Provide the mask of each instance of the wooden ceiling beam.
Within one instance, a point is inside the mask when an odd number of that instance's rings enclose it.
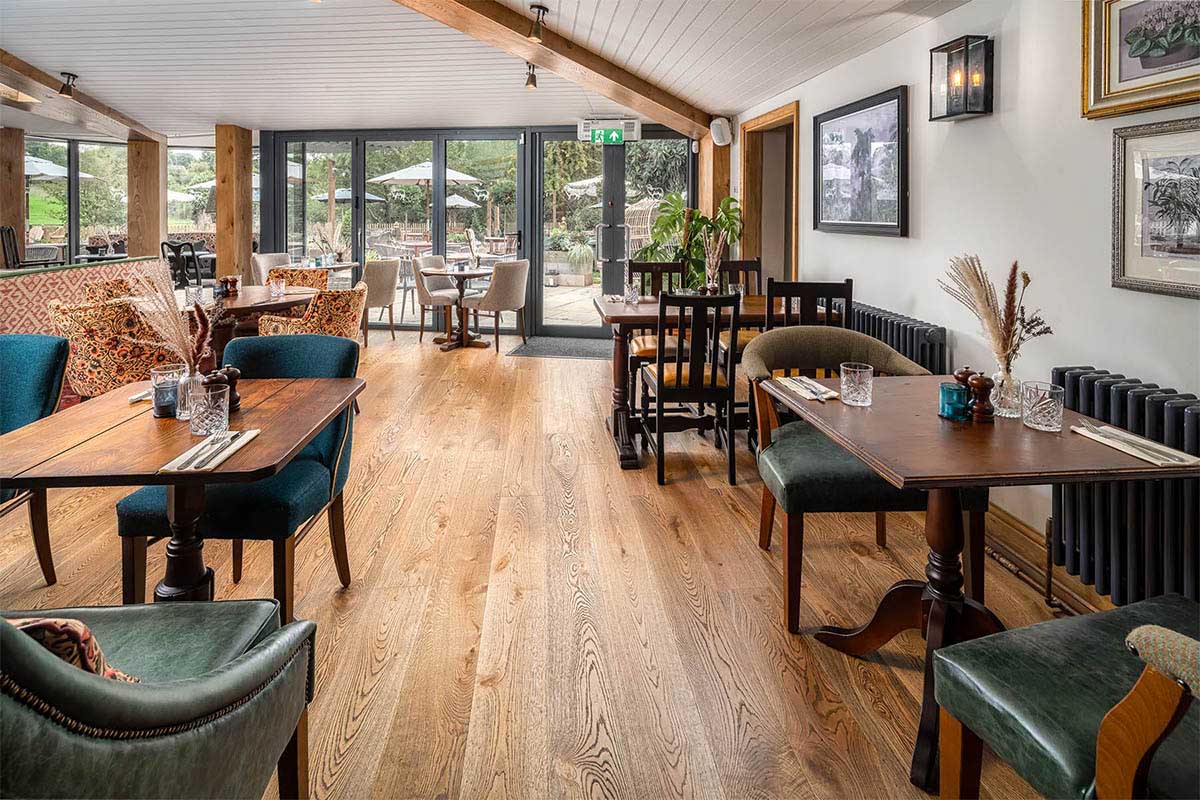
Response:
[[[552,18],[544,28],[541,43],[536,43],[526,39],[533,22],[530,18],[493,0],[393,0],[395,2],[501,50],[552,72],[698,141],[707,133],[712,116],[549,29],[553,24]]]
[[[76,87],[72,98],[58,94],[63,79],[49,74],[0,48],[0,83],[33,98],[39,102],[22,102],[0,93],[0,103],[39,116],[77,126],[104,136],[125,140],[146,140],[165,144],[166,137],[105,104]]]

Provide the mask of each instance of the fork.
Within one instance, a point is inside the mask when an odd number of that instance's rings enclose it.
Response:
[[[1125,444],[1157,458],[1164,459],[1177,464],[1186,461],[1177,454],[1149,443],[1126,438],[1103,430],[1086,418],[1081,418],[1080,421],[1086,430],[1095,435]]]

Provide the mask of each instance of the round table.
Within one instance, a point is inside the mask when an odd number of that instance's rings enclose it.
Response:
[[[492,345],[488,340],[470,333],[463,301],[467,281],[492,276],[493,270],[489,268],[455,269],[423,268],[420,273],[425,277],[438,276],[449,277],[455,281],[459,295],[458,304],[459,328],[449,337],[438,337],[433,340],[442,346],[443,351],[469,347],[488,348]]]
[[[225,347],[232,338],[238,321],[255,314],[276,312],[303,305],[307,305],[317,293],[316,289],[301,287],[289,287],[281,297],[271,297],[269,288],[264,286],[242,286],[237,295],[221,298],[223,313],[211,333],[211,346],[216,366],[221,364]],[[176,295],[182,306],[183,290],[177,290]]]

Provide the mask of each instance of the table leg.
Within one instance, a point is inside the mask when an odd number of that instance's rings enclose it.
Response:
[[[164,578],[157,584],[154,593],[155,601],[198,600],[212,601],[214,596],[214,571],[203,563],[203,540],[198,536],[200,518],[203,512],[205,498],[204,485],[198,484],[169,485],[167,492],[167,513],[172,535],[166,549],[167,560]]]
[[[961,561],[964,537],[960,495],[956,488],[930,490],[926,518],[926,538],[930,548],[926,570],[926,582],[900,581],[885,593],[870,623],[854,629],[827,626],[820,629],[814,638],[829,646],[851,655],[862,656],[875,651],[904,630],[921,628],[925,637],[924,683],[920,720],[910,770],[910,782],[930,793],[938,788],[937,755],[939,709],[934,698],[933,653],[941,647],[1001,631],[1005,628],[998,618],[982,604],[966,598],[963,592],[964,580]]]
[[[640,467],[640,455],[633,438],[631,426],[630,412],[628,356],[628,332],[621,326],[615,324],[612,328],[613,336],[613,365],[612,412],[607,424],[617,449],[619,464],[622,469],[635,469]]]

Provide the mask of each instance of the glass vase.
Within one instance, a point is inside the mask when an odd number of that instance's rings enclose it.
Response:
[[[189,420],[191,415],[191,399],[194,388],[201,385],[202,377],[185,367],[183,372],[179,379],[177,394],[175,419],[184,421]]]
[[[991,401],[994,407],[994,416],[1008,418],[1020,418],[1022,414],[1021,382],[1013,377],[1012,372],[1001,367],[992,376],[995,385],[991,395]]]

